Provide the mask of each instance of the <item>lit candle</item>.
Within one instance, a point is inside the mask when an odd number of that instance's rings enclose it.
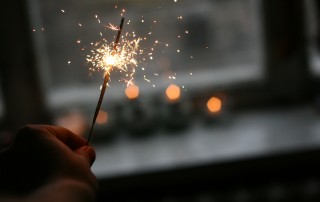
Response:
[[[169,130],[177,130],[185,128],[188,124],[190,120],[191,108],[190,102],[186,99],[182,99],[181,91],[180,87],[174,84],[170,84],[166,89],[165,91],[166,103],[164,107],[163,105],[163,116],[164,122],[166,126]]]
[[[202,110],[204,113],[205,122],[208,124],[214,123],[218,121],[220,121],[226,117],[225,108],[225,99],[221,99],[223,98],[220,96],[212,96],[204,100],[202,107]]]
[[[150,103],[145,99],[140,98],[140,91],[138,86],[134,85],[130,85],[125,89],[125,94],[128,99],[128,104],[125,105],[125,109],[123,118],[127,127],[128,127],[130,133],[134,134],[135,136],[139,135],[140,136],[149,134],[154,127],[154,107],[150,105]]]

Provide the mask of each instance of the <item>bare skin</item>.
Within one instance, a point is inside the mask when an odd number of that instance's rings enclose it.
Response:
[[[89,202],[95,200],[96,192],[98,187],[96,178],[91,171],[91,166],[95,159],[95,153],[93,148],[86,145],[86,140],[81,137],[74,134],[67,129],[55,126],[43,125],[27,125],[18,132],[14,142],[9,148],[0,153],[0,201],[17,202],[30,202],[34,201],[63,202]]]

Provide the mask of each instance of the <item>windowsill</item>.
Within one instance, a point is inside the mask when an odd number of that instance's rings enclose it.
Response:
[[[200,123],[194,123],[187,131],[169,134],[163,131],[158,131],[143,139],[135,139],[126,134],[118,134],[112,144],[100,145],[95,146],[97,155],[96,161],[93,167],[93,172],[100,178],[110,177],[134,174],[145,172],[165,170],[181,167],[193,166],[198,164],[202,165],[208,163],[238,160],[253,157],[263,156],[280,153],[314,148],[320,146],[320,126],[319,122],[320,118],[311,107],[298,107],[300,108],[250,112],[239,114],[231,114],[226,117],[222,117],[222,123],[205,126]]]

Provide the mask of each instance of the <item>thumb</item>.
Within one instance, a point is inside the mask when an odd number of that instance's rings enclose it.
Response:
[[[95,151],[92,147],[88,146],[85,146],[81,147],[75,150],[76,153],[86,158],[90,165],[92,165],[95,160],[96,156]]]

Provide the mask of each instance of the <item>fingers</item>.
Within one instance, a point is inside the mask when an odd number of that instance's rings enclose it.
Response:
[[[64,128],[55,126],[50,126],[46,125],[45,128],[53,133],[57,138],[68,146],[72,149],[77,153],[82,156],[87,160],[90,165],[92,165],[95,160],[96,156],[95,152],[93,148],[89,146],[87,146],[87,141],[83,138],[80,136],[76,135],[70,131]]]
[[[69,130],[61,127],[49,125],[28,125],[21,129],[23,131],[28,131],[28,133],[32,132],[34,133],[49,134],[53,135],[62,142],[67,145],[70,149],[75,150],[86,145],[88,143],[87,142],[83,137],[76,135]]]
[[[28,125],[24,127],[19,131],[20,135],[23,134],[29,134],[29,138],[33,135],[46,135],[50,134],[50,135],[55,137],[60,141],[66,145],[72,150],[86,159],[90,165],[92,165],[96,157],[95,152],[93,148],[89,146],[87,146],[87,141],[83,138],[80,136],[76,135],[67,129],[61,127],[49,125]]]
[[[80,148],[79,147],[76,151],[75,149],[75,152],[82,156],[87,160],[90,165],[92,165],[95,160],[96,156],[95,152],[93,148],[89,146],[84,146]]]
[[[41,125],[41,127],[43,127],[47,130],[53,134],[61,141],[73,150],[75,150],[86,145],[87,145],[87,141],[82,137],[78,135],[76,135],[69,130],[65,128],[56,126],[46,125]]]

